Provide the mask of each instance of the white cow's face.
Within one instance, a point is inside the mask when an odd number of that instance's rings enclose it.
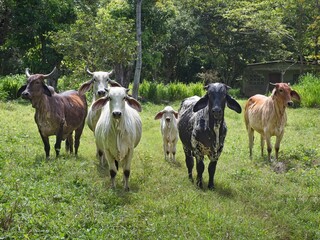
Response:
[[[112,72],[94,72],[93,75],[93,91],[95,99],[98,99],[104,96],[105,96],[106,92],[105,88],[106,89],[108,85],[108,80],[110,80],[110,76]]]
[[[120,119],[125,109],[125,104],[127,96],[127,92],[128,90],[122,87],[113,87],[108,90],[108,95],[110,110],[111,115],[116,119]]]
[[[162,118],[166,123],[167,124],[169,124],[171,121],[172,123],[175,117],[175,112],[172,107],[168,106],[164,108]]]
[[[177,112],[170,106],[166,106],[164,109],[156,114],[155,119],[156,120],[161,118],[161,121],[164,122],[166,123],[164,124],[170,124],[174,119],[178,118],[178,112]]]

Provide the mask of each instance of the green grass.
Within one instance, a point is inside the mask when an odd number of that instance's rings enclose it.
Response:
[[[206,189],[200,190],[188,180],[181,143],[178,141],[177,164],[166,162],[163,155],[159,121],[154,120],[155,114],[165,106],[144,103],[142,112],[143,130],[142,139],[134,154],[130,183],[131,191],[127,193],[123,191],[121,171],[116,177],[117,186],[116,190],[109,189],[110,182],[106,172],[99,168],[95,155],[95,146],[92,132],[86,126],[81,141],[78,157],[70,156],[62,149],[60,158],[56,159],[53,150],[54,138],[51,139],[51,160],[46,161],[42,143],[33,118],[34,108],[20,100],[19,102],[0,102],[0,191],[0,239],[204,239],[320,239],[320,170],[319,141],[320,137],[319,124],[320,117],[319,110],[306,108],[288,109],[288,121],[284,138],[281,145],[279,161],[286,169],[281,172],[277,171],[275,165],[267,162],[265,157],[260,157],[259,141],[254,145],[253,160],[249,160],[247,136],[242,116],[226,108],[226,119],[228,131],[224,150],[218,162],[215,181],[217,188],[213,191]],[[180,103],[175,101],[172,105],[177,111]],[[207,170],[204,171],[205,186],[208,180]],[[245,101],[239,101],[243,107]],[[206,168],[208,164],[207,158],[205,162]]]

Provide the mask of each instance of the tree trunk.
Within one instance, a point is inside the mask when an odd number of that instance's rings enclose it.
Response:
[[[142,64],[142,48],[141,33],[142,35],[141,28],[141,8],[142,0],[137,0],[136,11],[136,25],[137,43],[138,41],[137,50],[137,57],[135,71],[133,87],[132,94],[135,99],[138,99],[138,95],[140,80]]]

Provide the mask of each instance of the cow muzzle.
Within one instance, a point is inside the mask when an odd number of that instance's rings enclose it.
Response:
[[[104,90],[101,90],[97,91],[98,96],[100,97],[104,97],[106,93],[106,91]]]
[[[288,107],[292,107],[294,105],[293,101],[290,101],[287,103]]]
[[[223,116],[223,113],[221,108],[216,107],[212,109],[212,112],[214,119],[221,120]]]
[[[21,95],[21,96],[23,99],[27,99],[27,100],[31,99],[31,96],[29,92],[25,91],[23,91]]]
[[[164,120],[168,123],[170,123],[171,120],[170,117],[168,117]]]
[[[120,119],[122,114],[120,111],[115,111],[113,112],[112,113],[113,117],[116,119]]]

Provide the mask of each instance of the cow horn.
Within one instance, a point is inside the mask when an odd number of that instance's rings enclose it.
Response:
[[[26,68],[25,71],[26,76],[29,78],[31,74],[29,72],[29,68]]]
[[[93,74],[86,65],[85,71],[86,69],[86,71],[89,75],[93,75]]]
[[[276,86],[276,84],[271,82],[269,82],[270,85],[275,86]]]
[[[50,74],[43,75],[44,78],[48,78],[52,76],[55,72],[57,69],[55,66],[53,70],[51,71],[53,72],[48,73]]]

